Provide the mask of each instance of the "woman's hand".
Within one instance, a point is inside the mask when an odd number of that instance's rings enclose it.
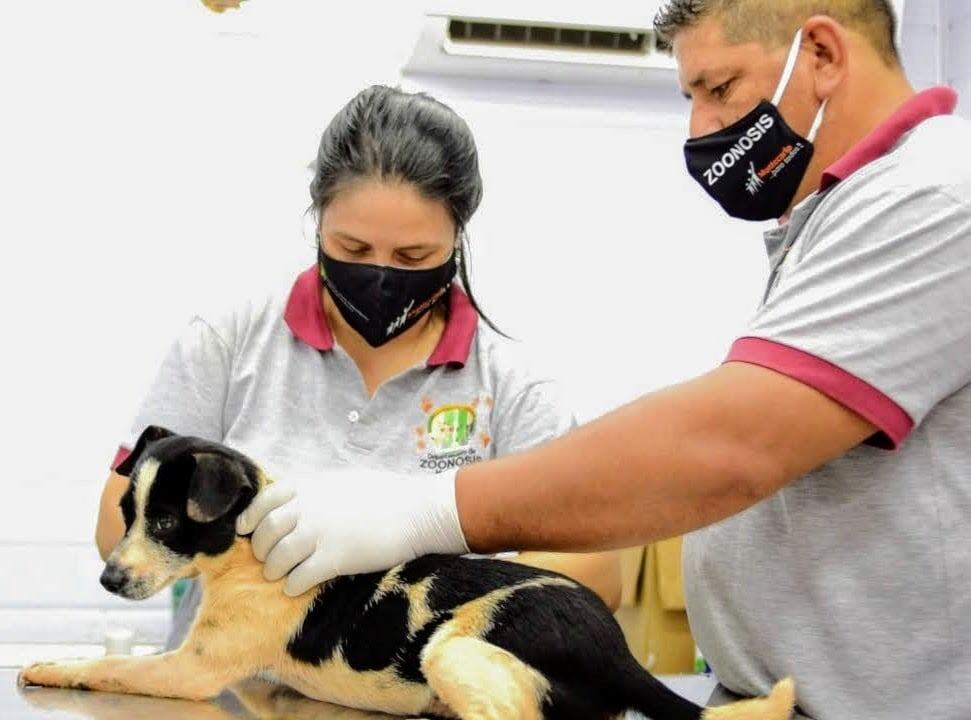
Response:
[[[265,564],[264,575],[271,582],[286,576],[285,592],[294,597],[336,576],[384,570],[420,556],[434,553],[461,554],[469,552],[459,522],[454,489],[455,473],[413,476],[380,471],[355,469],[328,471],[295,483],[274,483],[263,489],[237,520],[237,531],[243,535],[252,534],[253,554]]]

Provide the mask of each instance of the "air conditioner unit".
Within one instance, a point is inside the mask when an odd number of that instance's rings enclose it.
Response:
[[[578,84],[632,85],[671,84],[676,66],[672,58],[658,50],[652,22],[660,1],[596,0],[579,4],[541,0],[451,0],[426,9],[421,33],[412,55],[402,72],[406,75],[523,80]]]

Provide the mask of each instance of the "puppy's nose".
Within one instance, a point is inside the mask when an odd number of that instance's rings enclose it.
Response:
[[[100,581],[104,588],[113,593],[118,592],[128,581],[128,572],[116,565],[112,564],[107,564],[100,578]]]

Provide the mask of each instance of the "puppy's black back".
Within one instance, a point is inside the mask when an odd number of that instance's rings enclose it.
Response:
[[[543,711],[547,720],[593,720],[615,716],[628,709],[635,709],[658,720],[696,720],[702,709],[668,690],[636,663],[612,614],[595,593],[575,583],[520,587],[496,604],[484,640],[509,651],[545,676],[552,687]],[[394,668],[401,677],[416,682],[425,682],[420,669],[420,654],[431,635],[462,606],[493,591],[522,584],[540,578],[563,578],[556,573],[504,561],[444,556],[427,556],[408,563],[395,570],[399,588],[374,599],[385,573],[341,577],[322,587],[301,628],[287,646],[290,656],[313,665],[330,659],[339,647],[350,668],[360,671]],[[426,600],[432,618],[412,635],[408,631],[409,587],[431,578]]]
[[[350,668],[360,671],[383,669],[394,665],[401,675],[416,682],[424,682],[419,667],[419,654],[434,630],[451,618],[453,610],[492,591],[549,573],[512,563],[447,556],[426,556],[402,565],[396,573],[402,587],[375,599],[380,583],[387,573],[374,573],[338,577],[321,588],[299,631],[288,643],[288,653],[296,659],[313,664],[329,660],[339,646]],[[433,618],[409,638],[408,613],[410,603],[407,589],[429,578],[434,578],[426,599]]]

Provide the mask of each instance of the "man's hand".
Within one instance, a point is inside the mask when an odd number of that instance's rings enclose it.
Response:
[[[455,505],[455,472],[413,476],[370,470],[356,469],[328,471],[296,483],[274,483],[262,490],[237,520],[237,531],[244,535],[252,534],[252,546],[255,557],[265,563],[264,574],[267,580],[274,581],[288,575],[284,591],[290,596],[298,595],[336,576],[382,570],[426,554],[460,554],[468,552]]]

